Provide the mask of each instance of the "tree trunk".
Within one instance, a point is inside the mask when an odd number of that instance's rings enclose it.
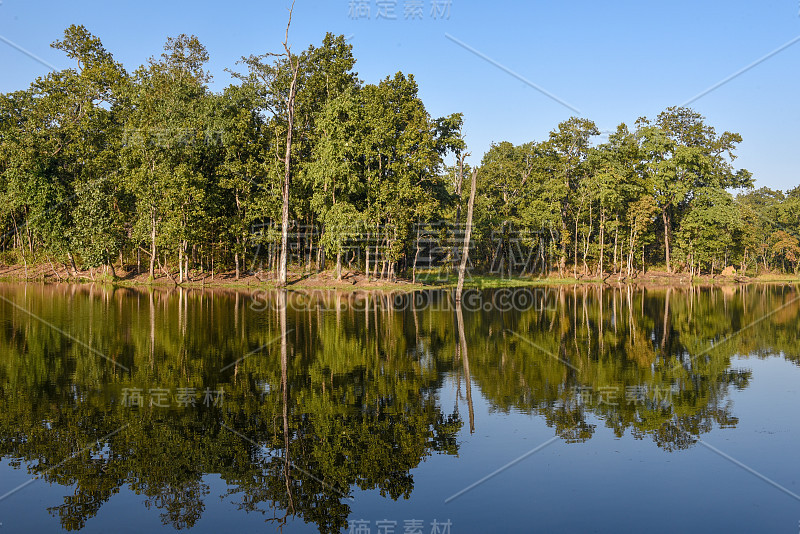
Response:
[[[291,178],[291,156],[295,101],[299,71],[299,60],[293,60],[288,43],[288,34],[292,16],[292,10],[290,9],[289,22],[286,29],[286,38],[284,42],[284,47],[287,59],[292,69],[292,78],[287,99],[287,131],[284,161],[285,166],[283,190],[281,247],[278,285],[283,286],[287,285],[288,239],[289,209],[289,194]]]
[[[156,221],[155,214],[153,212],[151,222],[151,256],[149,268],[149,276],[152,281],[154,279],[155,269],[155,264],[157,259],[156,232]]]
[[[236,240],[236,250],[234,254],[235,266],[235,280],[238,281],[240,280],[240,260],[239,253],[240,239],[237,235]]]
[[[381,245],[380,238],[380,229],[379,224],[376,224],[376,246],[373,270],[373,278],[377,280],[378,274],[378,265],[379,249]]]
[[[312,256],[314,244],[314,227],[313,216],[310,220],[309,227],[307,231],[308,251],[306,266],[306,270],[309,274],[312,269]]]
[[[642,249],[642,275],[646,274],[646,268],[645,249],[645,245],[643,242]]]
[[[55,268],[49,256],[50,255],[46,255],[48,262],[50,265],[51,269],[55,275],[59,282],[63,281],[61,277]]]
[[[629,243],[629,247],[627,263],[627,276],[631,277],[634,266],[634,256],[635,252],[636,232],[632,227],[630,231]]]
[[[457,155],[458,163],[458,169],[456,179],[454,185],[454,192],[457,198],[456,209],[455,230],[456,232],[460,228],[462,204],[463,200],[462,198],[463,176],[464,159],[471,155],[468,153]],[[454,239],[454,244],[452,252],[454,261],[457,256],[457,248],[458,246]]]
[[[672,273],[670,250],[671,232],[671,218],[667,209],[662,210],[662,217],[664,225],[665,258],[666,262],[667,272]]]
[[[615,275],[618,271],[618,248],[619,226],[619,218],[617,214],[616,219],[615,233],[614,240],[614,261],[613,259],[614,265],[613,267]]]
[[[417,264],[420,251],[420,228],[418,223],[417,231],[416,244],[416,250],[413,262],[412,271],[412,283],[416,284],[416,278]]]
[[[188,243],[185,239],[183,244],[184,250],[184,260],[185,264],[184,269],[185,279],[188,283],[191,281],[189,273],[190,257],[188,246]]]
[[[605,208],[603,208],[601,212],[600,231],[599,240],[600,238],[599,264],[599,275],[602,279],[604,268],[604,254],[605,222],[606,217]]]
[[[463,288],[465,274],[468,258],[472,227],[474,203],[476,191],[477,169],[473,169],[472,177],[471,190],[468,205],[466,227],[461,262],[459,270],[458,281],[456,295],[456,300],[460,302]]]
[[[161,258],[158,259],[159,265],[162,270],[167,277],[168,277],[171,282],[177,286],[178,284],[174,278],[169,271],[168,267],[166,260],[166,256],[165,259],[164,265],[161,264],[160,259]]]
[[[576,280],[578,279],[577,271],[578,259],[579,236],[578,235],[580,210],[576,216],[575,223],[574,246],[573,271],[573,275]]]
[[[179,266],[179,270],[178,283],[183,283],[184,279],[183,264],[184,264],[183,259],[183,247],[179,246],[178,262]]]
[[[567,222],[568,204],[566,200],[563,200],[561,207],[561,253],[559,263],[559,277],[562,278],[565,276],[566,266],[566,262],[568,254],[568,235],[569,235]],[[569,183],[568,180],[564,183],[568,191],[569,189]]]
[[[73,273],[74,276],[77,276],[78,272],[75,262],[73,254],[70,252],[68,252],[68,256]]]
[[[593,232],[593,216],[592,205],[589,201],[589,207],[588,211],[589,217],[589,225],[588,229],[584,234],[584,244],[582,257],[583,267],[583,274],[584,276],[588,275],[589,271],[588,267],[587,258],[590,245],[590,239]]]
[[[366,254],[365,267],[365,272],[366,282],[370,282],[370,255],[369,236],[369,232],[367,235],[367,242],[365,254]]]

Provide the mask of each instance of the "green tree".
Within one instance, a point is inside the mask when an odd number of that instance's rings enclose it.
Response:
[[[156,263],[161,263],[159,252],[177,252],[180,283],[187,274],[189,244],[197,241],[199,228],[205,223],[212,186],[207,159],[215,156],[210,149],[218,144],[215,133],[210,130],[209,105],[207,86],[209,76],[203,67],[208,60],[208,53],[196,37],[181,35],[176,38],[169,38],[160,59],[152,58],[147,66],[140,67],[134,74],[127,96],[131,104],[130,112],[126,117],[126,130],[122,154],[126,178],[126,188],[135,199],[134,241],[149,243],[150,264],[149,268],[150,278],[154,277]]]
[[[734,151],[741,138],[739,134],[725,132],[718,136],[713,128],[705,124],[701,115],[687,108],[672,107],[661,113],[652,125],[647,119],[639,119],[637,134],[643,155],[643,168],[652,194],[660,210],[663,226],[665,264],[668,272],[672,272],[672,244],[675,225],[679,226],[686,207],[698,189],[710,187],[719,189],[747,187],[752,184],[751,174],[744,170],[734,171],[732,163],[735,158]]]
[[[571,243],[574,251],[573,262],[574,273],[577,277],[577,262],[579,249],[578,230],[579,221],[585,205],[585,189],[579,187],[586,173],[586,163],[590,149],[591,138],[600,134],[595,123],[587,119],[573,117],[557,125],[557,129],[550,132],[549,142],[558,158],[556,170],[557,182],[553,183],[554,199],[560,206],[560,252],[559,275],[563,277]]]

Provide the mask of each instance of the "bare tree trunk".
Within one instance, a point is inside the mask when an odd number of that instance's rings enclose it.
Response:
[[[618,260],[618,247],[619,225],[619,219],[617,215],[616,220],[615,232],[614,243],[614,257],[613,264],[614,273],[617,274]]]
[[[599,275],[602,279],[604,272],[604,246],[606,215],[605,208],[602,208],[601,214],[600,227],[599,232],[600,230],[599,240],[600,240],[599,263]]]
[[[665,258],[668,273],[672,273],[670,250],[671,223],[671,219],[667,210],[668,209],[662,210],[662,217],[664,225]]]
[[[108,266],[111,272],[113,280],[114,279],[118,278],[117,277],[116,271],[114,267],[113,262],[110,258],[108,261]]]
[[[573,271],[573,276],[577,281],[578,277],[577,273],[579,246],[579,237],[578,232],[579,224],[580,210],[579,210],[575,220],[574,248]]]
[[[171,274],[168,269],[168,265],[165,256],[165,261],[163,266],[161,263],[160,258],[158,259],[159,265],[159,266],[172,283],[177,286],[179,284],[178,283]]]
[[[73,270],[73,276],[77,276],[78,272],[76,264],[74,258],[73,254],[70,252],[68,252],[68,256],[72,270]],[[138,253],[138,248],[137,251]]]
[[[584,242],[582,258],[583,266],[583,274],[584,276],[588,275],[589,270],[588,267],[587,259],[590,243],[591,234],[593,233],[593,214],[591,201],[589,201],[589,207],[588,211],[589,219],[589,225],[588,229],[584,234]]]
[[[461,219],[462,201],[463,175],[464,159],[470,156],[470,153],[457,154],[458,164],[458,168],[454,183],[454,192],[457,197],[456,212],[455,228],[457,232],[460,225]],[[454,244],[452,252],[453,258],[457,257],[457,244]]]
[[[567,221],[567,217],[568,213],[566,200],[562,200],[561,205],[561,211],[560,215],[561,221],[561,250],[559,262],[559,277],[562,278],[565,276],[566,268],[566,263],[569,252],[568,249],[569,231]],[[565,186],[569,191],[569,181],[568,178],[565,182]]]
[[[236,236],[236,243],[237,247],[234,254],[235,266],[235,280],[238,281],[240,280],[240,259],[239,254],[240,236]]]
[[[645,245],[643,242],[642,247],[642,275],[646,274],[646,266],[645,249]]]
[[[14,225],[15,231],[15,237],[18,242],[19,246],[20,254],[22,256],[24,267],[25,277],[26,281],[28,276],[27,261],[25,256],[24,243],[22,237],[22,233],[20,233],[16,220],[16,218],[12,216],[12,220]]]
[[[508,242],[508,246],[506,255],[508,264],[508,276],[509,280],[513,277],[513,251],[510,236]]]
[[[157,249],[156,244],[156,221],[155,212],[153,212],[151,222],[151,256],[149,268],[149,276],[152,281],[154,278]]]
[[[627,261],[627,276],[631,277],[634,266],[635,243],[636,239],[636,232],[632,227],[630,231],[629,242],[629,249]]]
[[[49,255],[46,254],[47,259],[49,264],[50,264],[51,269],[57,278],[59,282],[63,281],[61,277],[55,268],[49,256]]]
[[[314,227],[313,216],[307,230],[308,252],[306,266],[306,271],[311,274],[312,266],[312,256],[314,244]]]
[[[370,254],[369,237],[369,233],[367,233],[367,242],[365,254],[366,254],[365,267],[365,272],[366,282],[370,282]]]
[[[283,44],[287,59],[292,70],[292,78],[286,102],[287,106],[287,134],[284,160],[285,168],[283,191],[281,247],[278,285],[283,286],[287,285],[288,237],[289,211],[289,193],[291,178],[291,155],[295,100],[297,89],[297,82],[299,74],[299,60],[293,60],[288,41],[288,37],[294,4],[290,10],[289,19],[286,30],[286,36]]]
[[[378,259],[380,251],[379,249],[381,245],[380,228],[379,224],[376,224],[376,240],[375,257],[373,263],[374,263],[373,270],[373,278],[376,279],[378,278]]]
[[[461,261],[459,272],[456,296],[456,300],[460,302],[463,288],[465,274],[468,258],[472,227],[473,213],[476,190],[477,169],[473,169],[472,177],[471,190],[468,204],[465,236]]]
[[[420,228],[418,222],[416,241],[416,250],[413,262],[412,271],[412,283],[416,284],[416,279],[417,265],[418,259],[420,252]]]
[[[185,239],[183,244],[184,250],[184,260],[185,264],[184,269],[185,279],[188,283],[191,281],[189,273],[190,257],[188,246],[188,243]]]
[[[32,261],[35,261],[35,255],[33,245],[33,237],[30,225],[29,224],[26,228],[26,232],[28,239],[28,245]]]

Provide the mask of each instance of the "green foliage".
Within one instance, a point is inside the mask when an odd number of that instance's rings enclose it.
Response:
[[[161,54],[129,74],[85,27],[71,25],[54,45],[77,65],[35,80],[28,89],[0,96],[0,226],[4,231],[3,250],[14,249],[25,265],[47,258],[94,268],[144,254],[152,276],[178,262],[181,281],[191,268],[213,264],[240,270],[264,248],[274,250],[281,226],[288,97],[293,76],[291,63],[299,65],[290,164],[290,228],[315,227],[315,232],[299,230],[298,247],[341,251],[347,236],[359,232],[360,247],[370,247],[371,265],[363,253],[354,258],[356,269],[379,266],[382,276],[414,268],[419,239],[433,238],[450,247],[460,234],[452,228],[464,223],[464,177],[470,174],[461,112],[434,119],[424,107],[414,75],[399,72],[370,85],[357,78],[352,46],[341,36],[326,34],[321,42],[291,56],[266,54],[242,58],[243,73],[232,73],[237,81],[216,94],[209,89],[208,52],[195,36],[169,37]],[[519,244],[540,249],[544,275],[557,268],[560,276],[592,276],[611,272],[631,276],[653,262],[690,273],[717,271],[732,264],[747,270],[797,270],[793,242],[782,235],[800,237],[800,192],[752,191],[752,174],[733,165],[741,135],[730,132],[717,133],[699,114],[688,108],[669,108],[652,120],[640,118],[633,132],[623,123],[602,144],[595,141],[600,132],[591,120],[574,117],[559,124],[544,141],[494,143],[480,161],[471,260],[472,267],[513,276],[527,271],[512,258]],[[445,222],[422,237],[418,224]],[[454,155],[455,166],[444,165]]]

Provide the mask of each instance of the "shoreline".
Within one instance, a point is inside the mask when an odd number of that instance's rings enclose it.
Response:
[[[118,276],[113,277],[101,271],[80,271],[77,276],[53,272],[48,264],[26,268],[20,265],[0,266],[0,283],[31,283],[85,285],[97,284],[139,288],[156,287],[180,287],[188,289],[279,289],[272,276],[248,274],[236,279],[234,270],[215,273],[193,273],[189,280],[179,284],[174,277],[159,272],[154,280],[150,280],[148,275],[137,275],[132,271],[117,269]],[[468,276],[463,287],[467,289],[487,289],[540,286],[587,285],[626,286],[652,288],[707,286],[723,286],[757,284],[800,284],[800,277],[783,274],[765,274],[754,277],[721,275],[692,277],[684,273],[670,273],[654,270],[631,278],[607,273],[604,278],[588,276],[570,277],[558,277],[557,273],[546,277],[521,276],[509,278],[496,275],[480,275]],[[289,272],[288,290],[330,290],[353,291],[364,290],[413,291],[435,289],[452,289],[456,287],[457,279],[456,275],[440,276],[423,273],[419,275],[416,283],[408,279],[399,279],[394,282],[387,280],[368,280],[361,272],[343,271],[341,280],[337,280],[333,270],[316,273]]]

